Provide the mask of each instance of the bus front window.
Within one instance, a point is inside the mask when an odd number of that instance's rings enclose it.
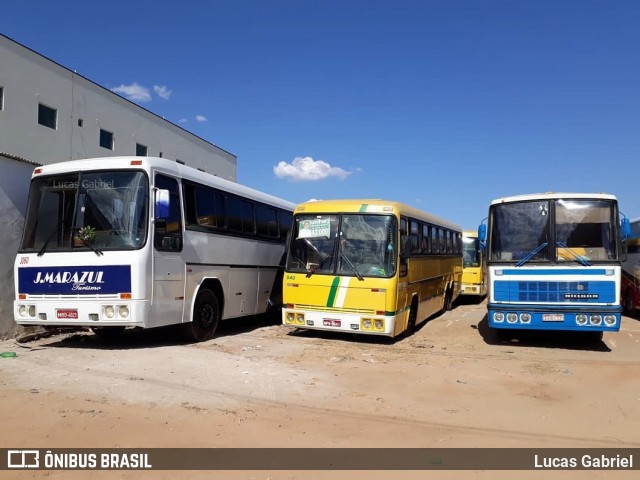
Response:
[[[80,248],[88,248],[86,242],[73,242],[81,228],[91,231],[91,235],[87,239],[92,247],[105,250],[132,249],[140,248],[146,242],[148,210],[148,180],[143,172],[123,171],[119,172],[107,171],[42,177],[34,179],[31,185],[21,251],[64,251]]]
[[[386,215],[343,214],[342,219],[340,238],[340,249],[336,274],[341,275],[350,275],[367,277],[385,277],[392,276],[395,272],[395,235],[396,225],[394,217]]]
[[[463,243],[463,268],[475,267],[479,267],[479,260],[478,256],[479,252],[478,243],[478,238],[466,237],[464,235],[462,239]]]
[[[516,262],[531,261],[550,261],[549,216],[549,201],[530,201],[529,202],[500,204],[493,206],[490,213],[492,216],[489,251],[490,259],[496,261]]]
[[[555,209],[556,213],[556,223],[555,230],[556,234],[557,262],[564,262],[573,261],[577,258],[592,261],[616,259],[617,253],[614,239],[615,213],[613,202],[604,200],[561,200],[556,201]]]
[[[287,270],[293,272],[332,273],[334,269],[335,243],[337,238],[339,218],[337,215],[299,215],[295,217],[290,246],[287,265]]]
[[[287,265],[287,272],[304,272],[308,274],[326,274],[361,277],[389,277],[395,275],[397,251],[397,223],[394,217],[389,215],[351,214],[311,214],[297,215],[292,232]]]

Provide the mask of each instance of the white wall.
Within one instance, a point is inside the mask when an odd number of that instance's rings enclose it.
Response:
[[[43,164],[86,158],[136,155],[136,142],[148,147],[147,155],[182,161],[194,168],[198,168],[228,180],[236,181],[236,156],[95,83],[75,72],[0,34],[0,85],[4,90],[4,107],[0,112],[0,152]],[[57,110],[57,129],[38,124],[38,107],[40,103]],[[106,149],[99,145],[100,128],[114,133],[114,150]],[[82,119],[82,126],[77,125]]]

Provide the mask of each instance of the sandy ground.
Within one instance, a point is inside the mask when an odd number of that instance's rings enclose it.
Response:
[[[0,351],[16,351],[17,358],[0,358],[1,448],[123,447],[138,448],[165,447],[531,447],[640,448],[640,321],[625,317],[620,333],[606,334],[602,343],[567,335],[527,334],[510,341],[495,341],[487,332],[484,303],[467,302],[427,322],[412,336],[393,341],[352,335],[338,335],[291,329],[278,324],[278,318],[265,316],[224,323],[215,339],[199,344],[184,344],[173,329],[127,331],[118,341],[107,341],[88,332],[60,335],[20,345],[11,340],[0,342]],[[560,471],[478,472],[462,471],[338,472],[334,471],[132,472],[91,472],[91,478],[223,478],[227,479],[448,478],[638,478],[638,471]],[[4,478],[87,478],[87,472],[12,472]]]

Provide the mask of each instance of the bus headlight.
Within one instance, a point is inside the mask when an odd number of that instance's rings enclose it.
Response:
[[[504,320],[504,313],[500,312],[496,312],[493,314],[493,318],[494,322],[498,323],[502,323]]]
[[[507,316],[507,322],[511,324],[516,323],[517,321],[517,314],[515,313],[508,313]]]
[[[370,330],[372,326],[372,322],[371,319],[365,319],[362,321],[363,329]]]
[[[21,317],[25,317],[27,313],[27,307],[24,305],[20,305],[18,309],[18,312]]]
[[[129,310],[128,306],[120,306],[118,309],[118,315],[122,318],[128,318],[130,313]]]
[[[590,317],[590,321],[591,325],[601,325],[602,321],[602,316],[600,315],[593,315]]]
[[[579,325],[586,325],[587,323],[588,318],[587,315],[583,314],[579,314],[577,315],[576,316],[576,323]]]
[[[110,319],[114,318],[115,312],[115,310],[113,306],[109,305],[110,306],[105,306],[103,312],[105,317],[109,319]]]
[[[295,316],[293,312],[287,312],[285,318],[286,322],[291,323],[293,323],[295,318]]]
[[[606,315],[604,318],[604,323],[608,326],[614,326],[616,323],[616,319],[615,315]]]
[[[376,319],[374,323],[376,331],[377,330],[384,330],[384,320],[378,319]]]
[[[296,315],[296,322],[299,324],[305,324],[305,317],[303,313],[299,313],[297,314]]]
[[[528,313],[521,313],[520,316],[520,322],[524,324],[529,324],[531,321],[531,315]]]
[[[30,317],[35,317],[36,315],[36,309],[35,305],[30,305],[28,308],[28,313]]]

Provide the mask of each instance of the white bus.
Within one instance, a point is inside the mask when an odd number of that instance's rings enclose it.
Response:
[[[57,163],[36,168],[32,178],[22,242],[14,266],[15,289],[14,318],[19,325],[65,326],[87,326],[99,335],[111,336],[129,327],[149,328],[181,323],[187,336],[196,342],[212,338],[220,320],[262,313],[272,305],[280,304],[285,239],[291,224],[294,204],[166,159],[145,157],[110,157]]]

